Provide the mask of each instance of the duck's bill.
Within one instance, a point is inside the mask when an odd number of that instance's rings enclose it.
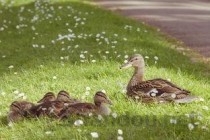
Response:
[[[131,67],[133,65],[130,63],[127,63],[123,64],[121,67],[120,65],[120,69],[125,69]]]
[[[107,100],[107,103],[111,105],[112,105],[112,104],[111,100]]]

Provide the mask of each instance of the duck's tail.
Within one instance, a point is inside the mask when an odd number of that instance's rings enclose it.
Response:
[[[175,100],[174,102],[180,104],[190,103],[196,101],[197,102],[204,101],[204,99],[200,97],[194,96],[187,96],[187,97],[180,99]]]

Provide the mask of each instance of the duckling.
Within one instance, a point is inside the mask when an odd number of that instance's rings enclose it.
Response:
[[[34,105],[33,103],[25,101],[15,101],[11,103],[9,112],[7,118],[8,122],[16,122],[25,118],[26,116],[27,118],[27,113]]]
[[[66,103],[72,104],[75,103],[79,103],[80,101],[71,97],[70,96],[68,92],[64,90],[63,90],[59,91],[59,92],[56,99],[58,101],[62,101]]]
[[[54,100],[55,101],[50,101],[44,102],[40,104],[34,106],[27,112],[29,112],[29,116],[34,117],[46,117],[46,116],[50,117],[54,117],[56,118],[60,112],[65,106],[65,102]]]
[[[54,101],[56,98],[54,93],[52,92],[47,92],[42,99],[37,102],[37,103],[41,104],[45,102],[52,101]]]
[[[192,93],[190,91],[183,89],[172,83],[166,80],[159,78],[145,81],[144,78],[144,73],[145,67],[144,58],[139,54],[135,54],[129,58],[127,63],[123,64],[120,68],[123,69],[131,67],[134,67],[134,73],[127,86],[127,93],[128,97],[131,97],[136,100],[136,99],[146,103],[151,102],[156,102],[163,103],[167,102],[184,103],[188,103],[196,100],[200,100],[201,98],[189,95]]]
[[[109,115],[111,112],[111,108],[110,110],[109,105],[112,105],[111,101],[109,99],[106,95],[106,94],[101,91],[96,92],[96,93],[94,97],[94,104],[90,103],[79,103],[70,105],[65,109],[63,109],[59,115],[59,119],[62,119],[67,117],[71,115],[82,115],[86,116],[90,114],[103,115]]]
[[[68,105],[76,103],[78,103],[81,101],[71,98],[69,95],[69,93],[63,90],[58,93],[57,98],[55,98],[54,94],[50,93],[52,92],[46,94],[43,99],[44,102],[33,107],[29,111],[32,117],[39,117],[43,116],[54,117],[56,118],[62,109],[66,108]],[[46,96],[47,99],[53,99],[51,100],[44,100]],[[48,98],[48,97],[52,97],[53,98]]]

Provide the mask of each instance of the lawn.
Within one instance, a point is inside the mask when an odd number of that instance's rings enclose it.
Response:
[[[29,2],[27,1],[19,1],[15,4],[20,6],[1,7],[0,12],[0,94],[0,139],[29,139],[33,140],[42,139],[92,139],[90,132],[97,132],[100,139],[119,139],[122,137],[126,139],[191,139],[209,139],[210,114],[209,110],[210,104],[210,83],[209,66],[201,62],[192,62],[188,50],[176,51],[181,47],[179,43],[166,37],[156,29],[135,21],[120,16],[80,1],[72,1],[48,3],[40,0],[33,3],[21,6],[21,2]],[[105,90],[113,103],[112,109],[113,113],[110,117],[106,117],[102,120],[97,117],[73,117],[60,122],[49,118],[29,119],[19,122],[11,126],[7,125],[6,116],[11,102],[15,100],[21,100],[25,99],[34,103],[40,99],[46,92],[51,91],[56,93],[63,89],[70,92],[73,97],[80,99],[84,101],[92,102],[93,95],[99,90]],[[194,95],[202,97],[206,100],[185,105],[169,104],[162,105],[158,104],[152,104],[148,105],[139,103],[126,99],[125,91],[125,87],[132,74],[132,69],[126,70],[120,70],[119,66],[123,63],[126,58],[135,53],[139,53],[144,56],[147,63],[145,79],[150,79],[159,77],[169,79],[173,82],[191,91]],[[74,122],[79,119],[83,120],[84,124],[81,126],[74,126]],[[124,134],[118,134],[118,129],[122,130]]]

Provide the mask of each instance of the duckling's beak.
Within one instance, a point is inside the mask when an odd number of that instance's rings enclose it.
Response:
[[[133,66],[132,65],[130,62],[128,62],[120,66],[120,69],[125,69]]]
[[[113,105],[111,101],[111,100],[108,99],[107,102],[108,104]]]

